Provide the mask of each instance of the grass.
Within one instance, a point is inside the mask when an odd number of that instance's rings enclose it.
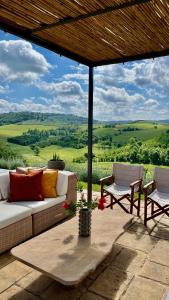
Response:
[[[102,127],[94,129],[94,134],[99,137],[107,136],[111,136],[112,138],[112,142],[116,144],[116,143],[125,144],[131,139],[129,138],[136,137],[140,140],[143,141],[156,138],[158,137],[168,129],[169,129],[169,125],[167,123],[166,125],[160,124],[157,125],[157,128],[154,128],[155,125],[152,123],[142,122],[134,122],[136,123],[131,123],[116,125],[116,127],[114,128],[106,128]],[[127,131],[123,132],[123,130],[120,134],[119,130],[127,127],[138,128],[141,130],[135,131]]]
[[[58,154],[65,161],[67,169],[76,171],[85,181],[87,177],[87,162],[78,164],[79,163],[72,163],[73,159],[84,155],[87,151],[87,147],[80,149],[75,149],[66,147],[62,147],[54,145],[49,146],[42,149],[41,147],[39,156],[36,156],[29,146],[23,146],[12,144],[9,145],[27,162],[27,165],[34,166],[38,166],[47,165],[47,161],[52,158],[53,154],[54,153]],[[138,139],[145,140],[147,144],[152,145],[159,136],[169,128],[169,124],[158,124],[156,129],[153,127],[156,125],[151,122],[133,122],[135,123],[120,124],[113,128],[105,128],[99,124],[94,124],[94,134],[100,136],[111,135],[113,139],[113,143],[119,143],[124,144],[128,142],[131,137],[137,136]],[[57,125],[53,125],[21,124],[12,124],[10,125],[0,126],[0,141],[5,140],[9,137],[17,136],[25,132],[29,129],[33,129],[46,130],[55,128],[59,127]],[[98,178],[108,175],[112,173],[112,162],[93,162],[93,176],[96,183]],[[104,155],[106,151],[110,152],[113,149],[104,150],[97,145],[93,145],[93,152],[96,156],[100,154]],[[145,165],[146,173],[146,177],[145,181],[151,180],[154,166],[150,165]],[[130,131],[124,132],[122,131],[120,135],[118,129],[119,130],[127,127],[136,127],[142,130],[136,131]],[[97,191],[101,191],[99,185],[93,184],[93,189]],[[83,182],[83,188],[87,188],[86,182]],[[80,126],[84,129],[88,127],[85,124]],[[119,133],[116,137],[115,133]]]
[[[21,135],[29,129],[34,129],[45,130],[56,128],[58,127],[53,125],[48,125],[30,124],[12,124],[8,125],[0,126],[0,137],[6,138],[8,137],[12,137]]]

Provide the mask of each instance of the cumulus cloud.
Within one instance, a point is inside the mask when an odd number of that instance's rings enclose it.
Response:
[[[25,99],[19,103],[15,102],[11,102],[4,99],[0,99],[0,109],[1,113],[7,113],[12,111],[15,112],[20,112],[24,111],[37,112],[48,113],[46,112],[55,113],[53,112],[59,113],[57,112],[61,113],[62,111],[62,107],[58,104],[53,104],[50,106],[47,104],[34,103],[31,99]]]
[[[146,100],[144,104],[147,106],[149,106],[151,109],[151,107],[155,107],[159,106],[159,102],[157,100],[151,99],[147,99],[149,100]]]
[[[96,87],[95,92],[96,102],[98,100],[102,102],[108,103],[110,105],[116,104],[121,106],[122,105],[132,105],[133,103],[140,102],[144,100],[144,97],[141,95],[136,93],[134,94],[130,94],[123,88],[112,87],[108,89],[105,89]]]
[[[49,83],[44,81],[40,81],[42,82],[37,83],[37,87],[42,90],[50,93],[50,94],[58,96],[58,95],[63,96],[74,96],[79,95],[80,97],[83,93],[83,91],[81,85],[76,81],[69,81],[55,82],[51,82]]]
[[[0,112],[17,111],[36,111],[47,112],[70,113],[83,116],[87,116],[88,89],[86,85],[88,82],[88,68],[81,65],[71,65],[67,68],[70,72],[57,77],[54,69],[43,55],[33,48],[33,46],[28,42],[20,40],[14,40],[6,41],[0,41],[0,66],[1,70],[0,77],[1,81],[0,88],[0,93],[7,96],[0,96],[6,99],[0,99]],[[138,119],[161,119],[168,118],[169,112],[167,108],[169,87],[169,58],[163,58],[159,59],[130,63],[105,66],[95,68],[94,73],[94,115],[95,119],[106,120],[122,120],[127,119],[131,120]],[[34,90],[35,94],[28,93],[30,97],[16,101],[7,101],[12,82],[29,83]],[[56,82],[52,80],[54,74]],[[15,94],[12,98],[17,98]],[[47,76],[42,78],[45,74]]]
[[[12,81],[17,81],[29,83],[39,78],[49,70],[51,66],[47,61],[44,56],[37,51],[33,49],[32,45],[30,43],[23,40],[2,40],[0,43],[0,68],[1,70],[0,77],[4,80],[11,82]]]

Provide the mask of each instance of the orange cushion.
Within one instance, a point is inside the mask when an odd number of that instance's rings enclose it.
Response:
[[[56,170],[45,170],[43,171],[42,182],[42,194],[44,198],[53,198],[57,197],[57,192],[56,187],[58,175],[58,171]],[[30,169],[27,171],[30,173],[36,173],[37,171],[38,170]]]
[[[17,201],[39,201],[43,200],[42,191],[42,181],[43,171],[42,171],[31,174],[27,174],[29,175],[24,174],[20,174],[12,172],[10,172],[10,195],[9,200],[10,202]]]

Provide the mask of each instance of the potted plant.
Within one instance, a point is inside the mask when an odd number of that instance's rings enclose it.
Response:
[[[85,193],[81,193],[81,198],[80,200],[76,202],[71,202],[69,205],[66,201],[63,206],[66,210],[69,216],[72,216],[78,209],[79,213],[79,236],[83,237],[87,237],[90,236],[91,232],[91,220],[92,210],[98,207],[98,209],[104,209],[104,204],[106,201],[104,197],[100,198],[99,201],[96,197],[93,201],[93,199],[89,202],[85,199],[84,194]]]
[[[54,169],[63,170],[65,167],[65,163],[64,161],[60,159],[59,155],[58,155],[55,153],[54,152],[52,159],[48,161],[48,168],[50,169]]]

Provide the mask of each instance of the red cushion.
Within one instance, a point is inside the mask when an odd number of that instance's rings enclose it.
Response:
[[[20,174],[11,172],[10,175],[10,196],[9,200],[10,202],[17,201],[39,201],[44,200],[41,190],[42,190],[41,181],[42,181],[43,171],[40,171],[36,173],[35,174],[31,173],[27,175],[25,174]]]

